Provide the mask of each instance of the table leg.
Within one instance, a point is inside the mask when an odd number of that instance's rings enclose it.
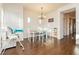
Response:
[[[40,41],[40,32],[39,34],[39,43]]]
[[[33,34],[33,44],[34,42],[34,32]]]

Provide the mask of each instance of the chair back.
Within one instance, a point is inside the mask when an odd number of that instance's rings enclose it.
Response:
[[[6,35],[7,37],[13,34],[13,29],[11,27],[7,27]]]

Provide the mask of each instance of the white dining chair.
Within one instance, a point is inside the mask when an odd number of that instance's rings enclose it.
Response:
[[[47,28],[42,29],[46,32],[46,40],[48,37],[48,30],[50,29]]]
[[[50,28],[44,28],[44,30],[46,33],[46,38],[47,40],[49,35],[51,38],[52,34],[52,29]]]
[[[5,27],[7,28],[3,30],[6,30],[6,40],[8,40],[6,44],[3,46],[3,50],[2,54],[4,54],[6,49],[6,45],[7,47],[12,40],[16,40],[17,43],[18,41],[21,46],[23,51],[24,49],[24,47],[20,40],[20,37],[18,33],[16,34],[17,33],[13,33],[13,31],[11,27]]]
[[[38,28],[37,32],[40,33],[36,36],[39,36],[39,42],[41,39],[43,43],[44,38],[44,34],[45,36],[46,34],[42,27],[38,27]]]

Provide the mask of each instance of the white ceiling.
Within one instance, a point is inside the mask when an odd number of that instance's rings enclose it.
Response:
[[[41,7],[43,7],[43,12],[46,13],[53,11],[69,3],[4,3],[4,5],[22,5],[23,6],[25,10],[29,10],[33,12],[40,13],[41,11]]]
[[[25,3],[27,4],[23,4],[24,8],[31,11],[38,13],[42,12],[41,11],[41,7],[43,7],[43,12],[45,13],[49,13],[47,12],[53,11],[67,4],[65,3]]]

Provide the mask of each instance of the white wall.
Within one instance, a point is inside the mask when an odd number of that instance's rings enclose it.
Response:
[[[3,18],[4,22],[4,26],[9,26],[13,28],[13,29],[18,28],[23,28],[23,7],[15,4],[5,4],[3,5],[4,17]]]
[[[78,7],[79,4],[78,4],[76,10],[76,34],[79,34],[79,5]]]
[[[37,16],[41,15],[34,12],[24,8],[23,10],[24,20],[23,22],[24,26],[24,38],[27,38],[27,31],[28,29],[33,30],[37,30],[40,25],[39,24],[39,17]],[[30,17],[30,23],[28,25],[28,17]],[[42,24],[42,26],[43,26],[43,25]]]
[[[56,12],[58,11],[54,11],[54,12],[49,13],[46,15],[45,26],[46,27],[52,30],[54,32],[53,29],[54,31],[54,28],[58,28],[58,18],[56,17],[58,13]],[[54,18],[54,22],[48,22],[49,17],[50,18]],[[52,36],[54,36],[54,33],[53,34],[52,32]]]
[[[22,29],[23,29],[23,7],[17,4],[3,4],[2,7],[2,12],[3,10],[1,17],[2,15],[2,20],[1,18],[2,22],[3,26],[2,24],[3,27],[8,26],[14,29],[14,30],[19,28]],[[6,43],[9,41],[7,40],[6,39],[6,32],[4,31],[2,32],[3,36],[2,34],[3,38],[2,36],[3,44],[2,42],[3,46],[7,44],[9,45],[5,47],[2,48],[7,48],[12,47],[16,45],[16,43],[13,39],[10,43],[11,44]],[[22,39],[21,38],[21,40],[22,40]]]
[[[1,21],[2,17],[2,4],[0,4],[0,29],[2,25],[2,19]]]
[[[79,44],[79,5],[78,3],[76,10],[76,44]]]
[[[2,10],[2,4],[0,4],[0,54],[2,50],[1,43],[1,38],[2,34],[1,29],[1,22],[2,22],[1,18],[2,14],[1,16]]]

